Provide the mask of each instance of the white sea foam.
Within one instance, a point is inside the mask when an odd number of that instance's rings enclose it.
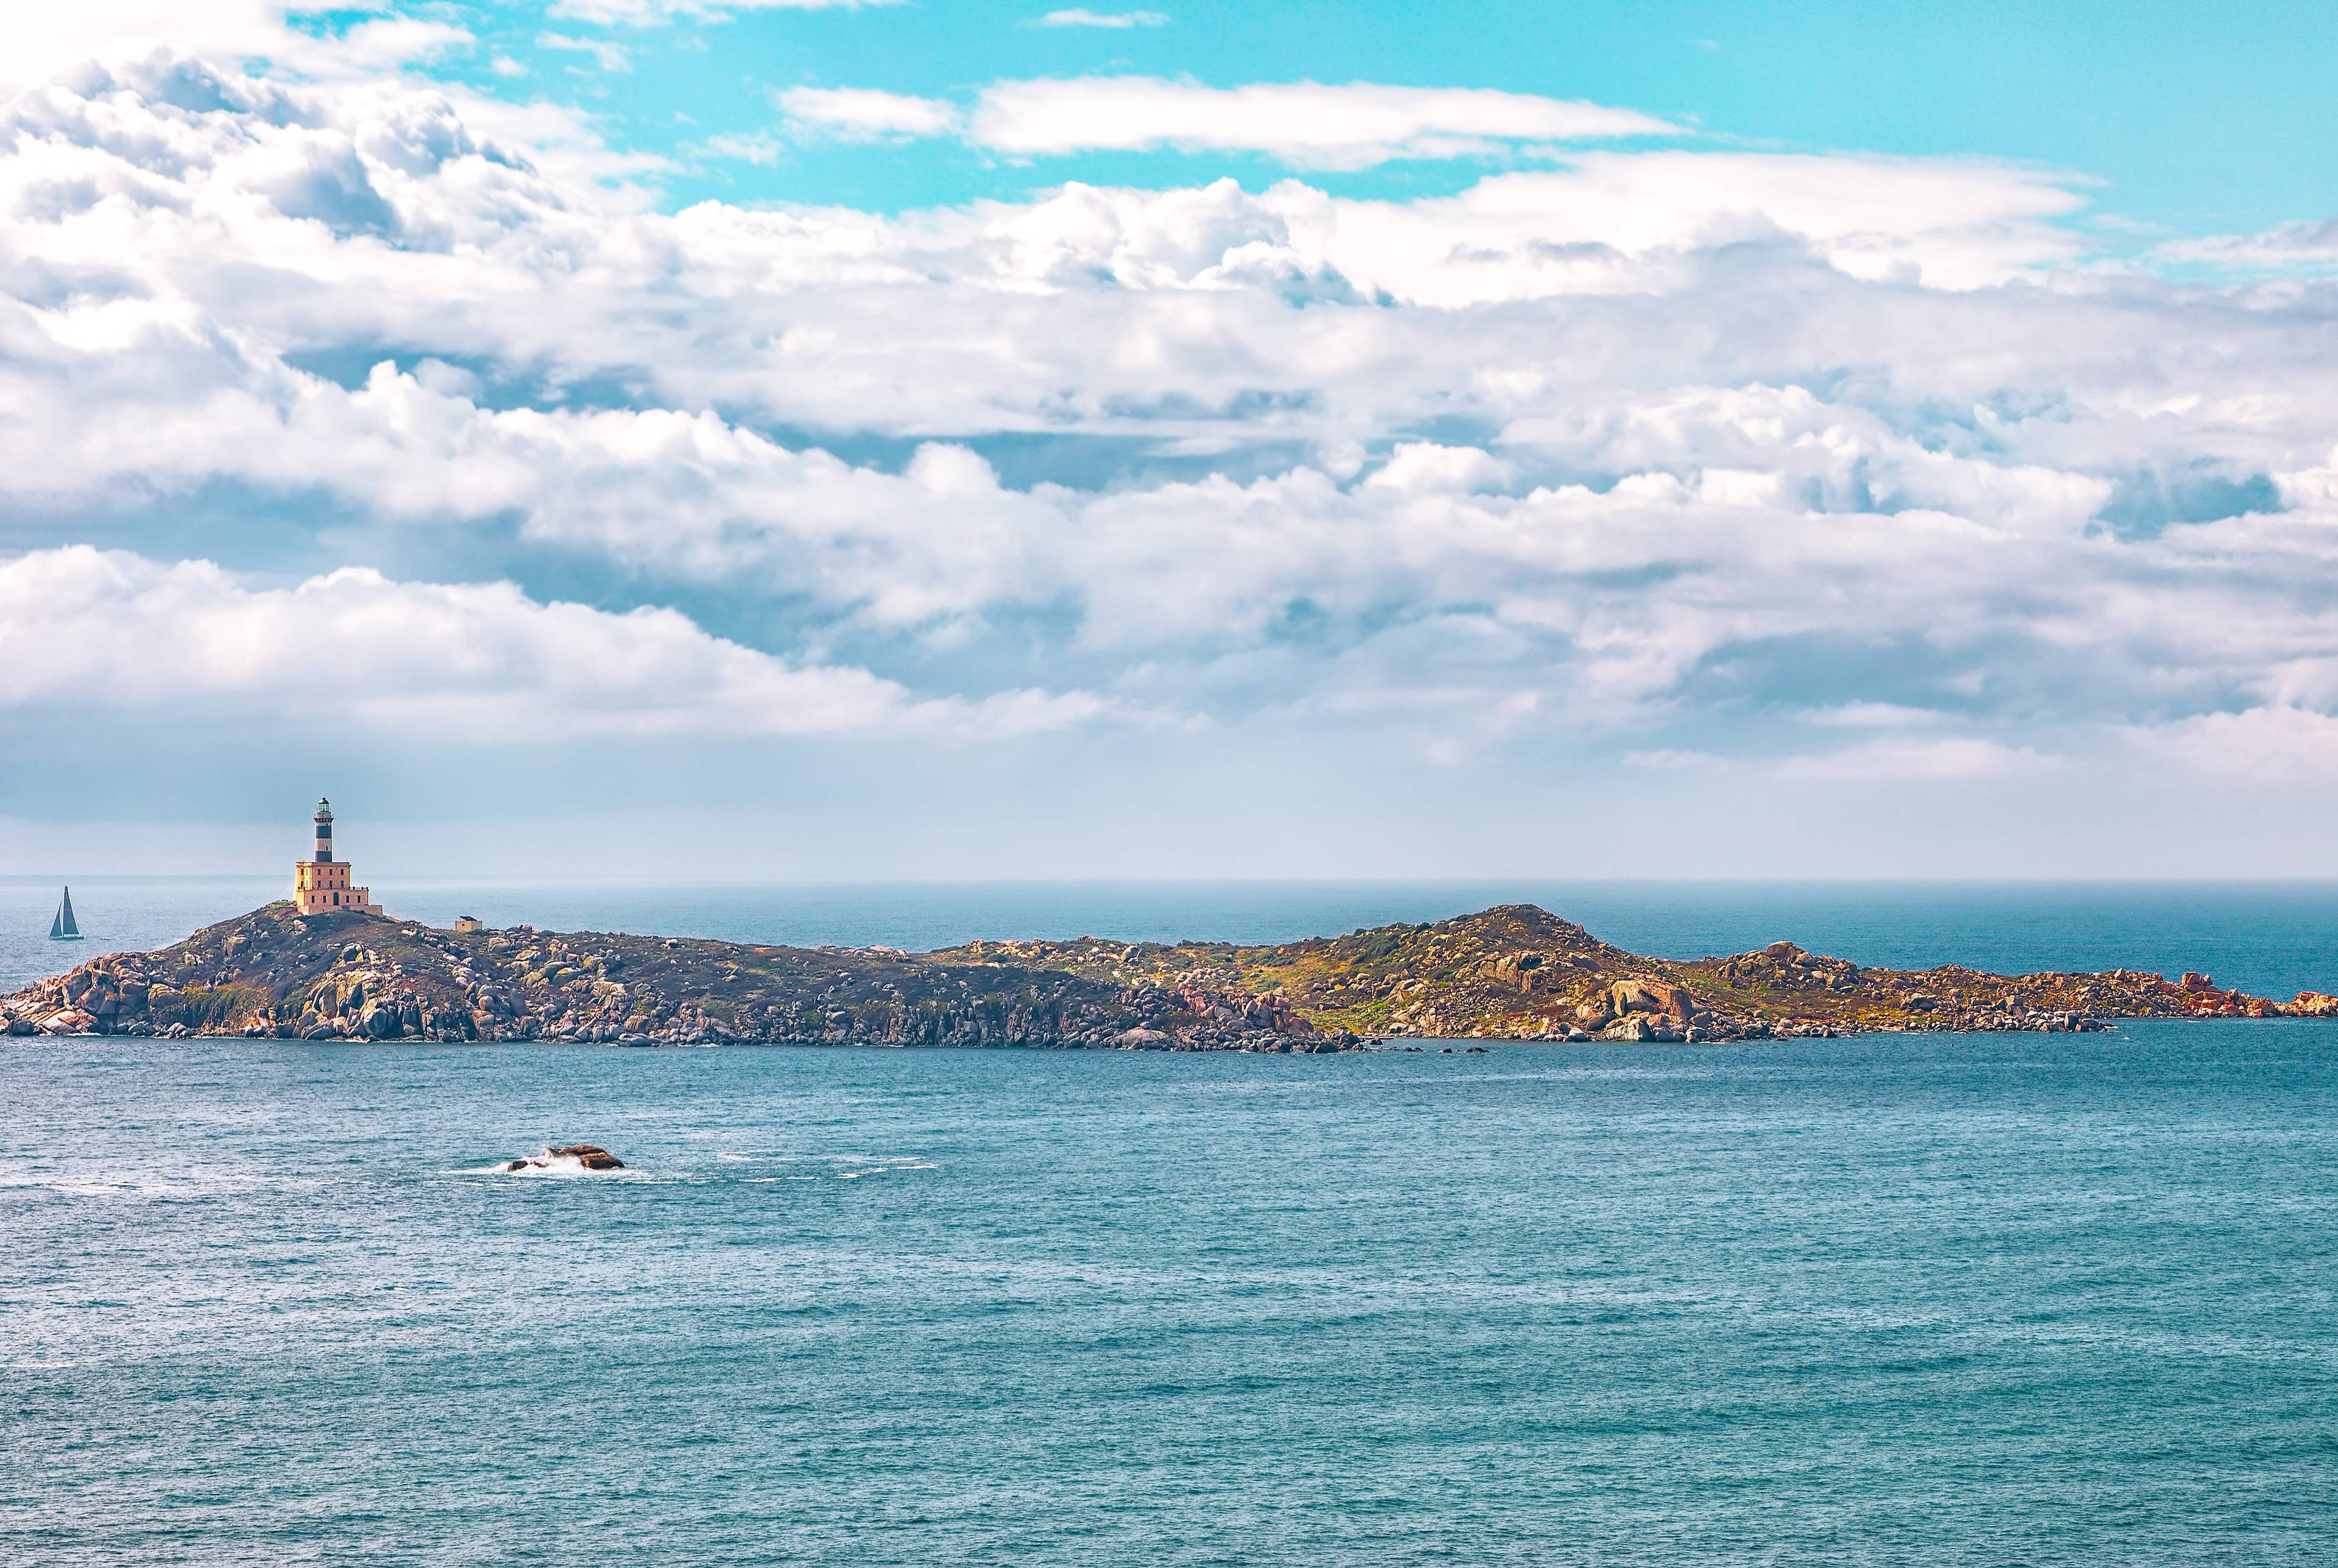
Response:
[[[577,1157],[571,1155],[555,1155],[548,1148],[522,1160],[502,1161],[483,1168],[466,1168],[451,1173],[569,1178],[584,1177],[608,1178],[638,1177],[646,1174],[629,1165],[612,1170],[590,1170]]]
[[[573,1156],[549,1160],[531,1159],[516,1171],[506,1168],[506,1173],[516,1175],[565,1178],[579,1177],[614,1176],[624,1174],[623,1171],[593,1171]]]
[[[513,1176],[541,1178],[601,1177],[677,1184],[812,1182],[939,1170],[938,1164],[922,1156],[853,1156],[745,1153],[733,1151],[715,1151],[711,1165],[652,1172],[632,1165],[616,1171],[588,1171],[575,1157],[553,1158],[543,1152],[527,1157],[519,1170],[511,1170],[512,1161],[500,1159],[487,1165],[450,1168],[440,1174],[457,1177]]]
[[[256,1189],[311,1191],[325,1185],[323,1179],[236,1171],[188,1171],[160,1175],[110,1168],[101,1171],[48,1171],[15,1170],[0,1171],[0,1190],[39,1190],[70,1197],[198,1200],[229,1191]]]

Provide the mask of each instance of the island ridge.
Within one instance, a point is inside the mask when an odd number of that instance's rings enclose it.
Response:
[[[440,929],[359,910],[302,911],[280,901],[151,953],[111,954],[0,999],[0,1026],[15,1034],[224,1035],[319,1040],[531,1040],[655,1044],[733,1042],[1333,1052],[1382,1040],[1702,1041],[1866,1033],[2092,1029],[2124,1017],[2262,1017],[2338,1013],[2338,998],[2307,991],[2284,1006],[2187,974],[2175,980],[2134,970],[2005,976],[1952,965],[1915,972],[1864,967],[1783,943],[1731,956],[1675,961],[1628,953],[1538,907],[1514,904],[1450,919],[1281,944],[984,941],[922,955],[885,948],[805,948],[609,933]]]

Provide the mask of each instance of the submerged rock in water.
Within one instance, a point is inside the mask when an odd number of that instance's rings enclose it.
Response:
[[[517,1172],[531,1169],[545,1170],[571,1166],[588,1171],[614,1171],[626,1169],[623,1161],[599,1146],[585,1144],[547,1147],[539,1156],[509,1161],[505,1168],[507,1172]]]

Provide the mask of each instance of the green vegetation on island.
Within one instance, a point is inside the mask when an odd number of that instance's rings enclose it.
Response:
[[[1872,1032],[2090,1029],[2119,1017],[2323,1015],[2338,1011],[2338,998],[2306,992],[2285,1006],[2186,975],[2176,980],[2135,971],[2003,976],[1952,965],[1917,972],[1867,968],[1781,943],[1732,956],[1675,961],[1629,954],[1534,906],[1508,906],[1432,924],[1399,925],[1283,944],[987,941],[921,955],[886,948],[801,948],[604,933],[545,933],[528,928],[452,932],[363,912],[301,913],[278,902],[151,953],[111,954],[0,1000],[0,1026],[15,1034],[237,1035],[329,1040],[540,1040],[660,1044],[727,1042],[1332,1051],[1381,1040],[1578,1039],[1698,1041]]]

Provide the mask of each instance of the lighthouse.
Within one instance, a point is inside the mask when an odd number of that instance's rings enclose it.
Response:
[[[334,816],[328,800],[320,799],[314,818],[314,858],[297,862],[293,903],[301,916],[329,913],[382,914],[380,907],[370,901],[369,889],[352,886],[350,865],[335,858],[333,841]]]

